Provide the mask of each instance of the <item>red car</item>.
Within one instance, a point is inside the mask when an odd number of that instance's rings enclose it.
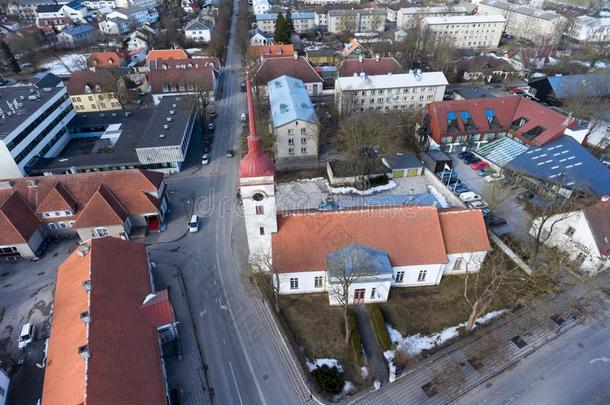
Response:
[[[471,169],[476,170],[486,169],[489,168],[489,164],[487,162],[481,161],[480,162],[471,164]]]

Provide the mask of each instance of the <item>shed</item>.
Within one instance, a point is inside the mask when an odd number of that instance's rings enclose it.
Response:
[[[383,159],[384,163],[389,167],[392,172],[392,177],[396,178],[417,176],[422,175],[424,165],[420,159],[414,154],[406,153],[408,154],[398,153],[397,154]]]
[[[442,151],[438,150],[439,151],[429,151],[425,153],[421,153],[419,156],[423,163],[425,167],[435,173],[442,172],[447,164],[452,169],[452,161],[450,157]]]

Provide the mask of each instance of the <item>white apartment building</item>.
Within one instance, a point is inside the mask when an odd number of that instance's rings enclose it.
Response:
[[[304,5],[305,4],[322,5],[339,4],[360,4],[360,0],[303,0]]]
[[[184,29],[186,40],[199,43],[208,43],[211,39],[213,28],[213,20],[210,18],[199,17],[187,23]]]
[[[554,40],[559,39],[566,24],[567,20],[562,16],[556,12],[543,10],[528,6],[515,4],[500,0],[482,0],[477,7],[477,14],[495,15],[502,14],[506,19],[506,25],[505,32],[514,36],[536,42]]]
[[[0,178],[15,178],[27,175],[25,168],[36,156],[47,157],[54,157],[60,152],[69,140],[69,136],[66,125],[76,114],[63,83],[56,77],[52,75],[41,76],[34,85],[17,85],[0,87]]]
[[[81,2],[84,5],[89,9],[94,10],[105,8],[113,9],[116,8],[116,4],[115,0],[85,0]]]
[[[290,14],[293,22],[294,28],[296,33],[304,33],[313,30],[317,27],[316,20],[316,13],[312,12],[305,11],[301,12],[295,12]],[[270,13],[268,14],[257,14],[256,19],[257,29],[264,33],[268,33],[270,34],[275,32],[276,21],[278,17],[278,13]]]
[[[387,15],[387,9],[370,9],[335,10],[329,10],[327,17],[327,24],[329,33],[337,33],[346,32],[350,33],[361,32],[384,32]]]
[[[271,81],[267,84],[270,106],[271,119],[276,148],[276,156],[278,160],[307,159],[317,159],[318,155],[319,123],[315,110],[303,81],[289,76],[285,75]]]
[[[610,42],[610,17],[598,18],[586,16],[580,16],[575,18],[573,24],[568,29],[567,36],[575,40],[582,42],[594,42],[599,43],[606,42],[606,43]]]
[[[141,26],[145,24],[150,23],[150,15],[147,9],[139,7],[124,8],[126,9],[118,8],[114,10],[114,11],[106,15],[106,19],[120,18],[128,20],[132,23],[137,26]]]
[[[467,15],[467,11],[465,7],[457,6],[455,7],[440,6],[436,7],[424,7],[418,8],[416,7],[402,8],[398,10],[396,18],[396,24],[397,28],[404,29],[412,28],[418,26],[421,20],[426,17],[460,16]]]
[[[115,0],[117,9],[118,8],[141,7],[141,8],[150,9],[158,6],[157,0]]]
[[[388,112],[402,110],[418,110],[430,103],[436,101],[442,101],[448,81],[442,72],[422,72],[418,71],[401,74],[373,75],[369,76],[365,74],[348,77],[340,77],[335,80],[335,101],[340,112],[346,109],[352,112],[363,112],[367,111],[378,112]]]
[[[451,39],[457,48],[493,48],[498,47],[506,23],[506,19],[501,15],[471,15],[467,16],[425,17],[422,21],[422,28],[428,30],[436,38],[447,38]]]

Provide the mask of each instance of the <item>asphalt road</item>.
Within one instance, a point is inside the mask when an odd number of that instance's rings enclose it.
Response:
[[[178,241],[150,247],[151,260],[181,269],[200,345],[208,370],[209,385],[214,392],[214,404],[295,404],[299,401],[272,344],[267,331],[258,320],[258,315],[253,307],[248,282],[242,274],[247,255],[247,246],[244,223],[236,197],[239,153],[233,159],[224,157],[227,149],[239,150],[241,129],[240,114],[246,110],[245,93],[240,91],[241,73],[241,59],[235,40],[237,18],[233,17],[227,60],[220,85],[215,134],[209,165],[199,169],[187,168],[183,173],[167,178],[174,221],[183,222],[186,230],[186,219],[193,210],[201,216],[200,232],[188,234]],[[201,133],[194,133],[191,145],[196,154],[201,147]],[[184,402],[191,403],[187,397]]]
[[[520,362],[516,366],[491,380],[487,383],[479,386],[460,399],[457,404],[499,405],[516,404],[541,404],[566,405],[581,404],[600,405],[610,403],[610,329],[605,325],[596,324],[590,325],[585,324],[578,326],[535,352]]]

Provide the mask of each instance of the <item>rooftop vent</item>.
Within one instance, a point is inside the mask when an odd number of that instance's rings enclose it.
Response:
[[[125,112],[124,115],[125,117],[129,117],[131,114],[131,112]]]
[[[172,122],[173,120],[173,118],[171,117],[166,117],[166,121],[168,122]]]
[[[177,105],[176,104],[172,104],[172,108],[176,108]]]
[[[84,359],[86,359],[90,357],[90,351],[88,345],[83,345],[78,348],[78,352],[80,356]]]
[[[106,116],[106,114],[102,113],[100,114],[100,118],[105,118]]]
[[[90,245],[87,243],[84,243],[80,244],[77,251],[80,256],[85,256],[90,250]]]
[[[116,117],[117,115],[117,113],[112,113],[112,117]]]
[[[25,100],[26,97],[24,95],[20,95],[19,98],[21,100]]]
[[[42,91],[45,92],[51,92],[52,90],[53,89],[49,87],[46,87],[42,88]]]
[[[161,138],[165,138],[165,134],[160,134],[159,137]]]
[[[164,123],[163,128],[167,130],[168,128],[169,130],[169,125],[167,124],[165,124]]]
[[[170,110],[169,113],[171,115],[175,115],[175,110]]]
[[[38,181],[34,179],[30,179],[27,181],[28,187],[37,187]]]
[[[80,317],[80,318],[83,322],[83,323],[87,324],[91,322],[90,315],[89,311],[88,311],[81,312]]]
[[[82,282],[83,287],[84,287],[87,292],[90,292],[92,289],[91,281],[90,280],[86,280]]]

